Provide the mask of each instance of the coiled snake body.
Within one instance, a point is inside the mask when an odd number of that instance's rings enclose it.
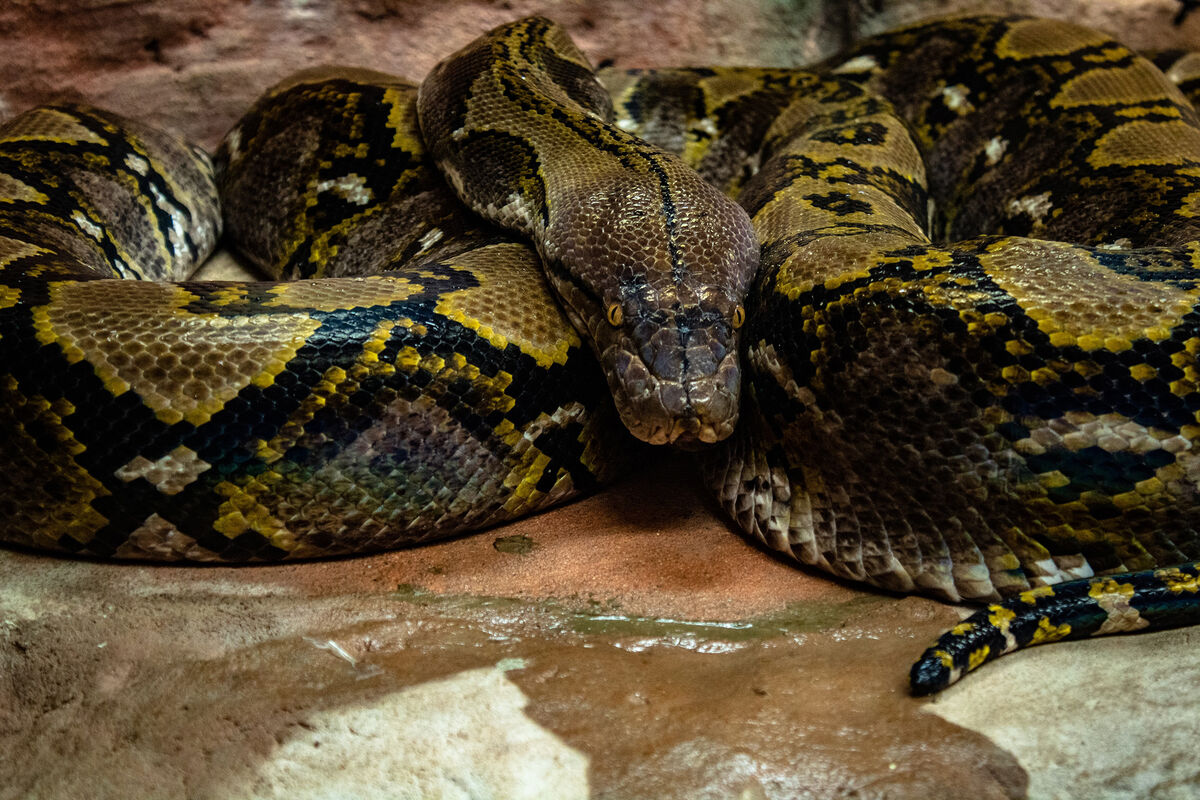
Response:
[[[500,27],[440,64],[419,88],[368,70],[325,69],[298,74],[272,89],[225,137],[214,172],[199,150],[106,112],[80,107],[32,110],[0,130],[0,517],[6,542],[96,556],[204,560],[272,559],[377,550],[494,525],[594,487],[618,472],[630,447],[613,418],[644,441],[702,447],[707,480],[742,529],[805,563],[881,587],[994,603],[952,631],[913,670],[916,690],[932,691],[993,656],[1029,643],[1195,621],[1200,604],[1197,481],[1200,328],[1195,273],[1200,235],[1200,124],[1186,97],[1148,62],[1098,33],[1057,21],[983,17],[938,21],[877,37],[812,71],[723,68],[608,72],[603,89],[563,31],[540,17]],[[277,283],[180,283],[217,242],[223,206],[229,240]],[[463,211],[453,194],[488,221],[533,240],[533,248]],[[1187,79],[1188,56],[1168,67]]]

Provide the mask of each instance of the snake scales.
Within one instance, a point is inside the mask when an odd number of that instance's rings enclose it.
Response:
[[[913,669],[916,691],[936,690],[987,659],[1026,643],[1194,622],[1200,598],[1197,484],[1200,212],[1200,123],[1183,93],[1147,61],[1094,31],[1044,19],[979,17],[939,21],[879,36],[812,70],[710,68],[608,72],[600,83],[562,29],[538,17],[498,28],[440,64],[420,87],[367,70],[329,68],[300,73],[270,90],[227,136],[212,166],[201,150],[105,111],[77,106],[30,110],[0,132],[0,539],[20,545],[101,557],[246,561],[363,552],[425,541],[510,520],[604,483],[624,468],[631,446],[614,417],[644,441],[699,448],[709,484],[743,530],[802,562],[881,587],[993,603],[946,635]],[[272,282],[186,282],[217,241],[223,220],[229,241]],[[1180,54],[1162,62],[1187,89],[1194,57]]]

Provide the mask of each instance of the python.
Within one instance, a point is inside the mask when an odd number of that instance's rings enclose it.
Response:
[[[333,68],[297,74],[270,90],[228,134],[213,162],[200,149],[104,111],[76,106],[31,110],[0,129],[0,514],[5,542],[95,557],[243,561],[358,553],[409,545],[501,523],[594,489],[623,471],[634,437],[698,448],[707,481],[742,530],[803,563],[886,589],[991,604],[948,634],[914,669],[914,689],[931,692],[999,653],[1042,641],[1195,622],[1199,605],[1195,443],[1197,432],[1196,198],[1200,197],[1200,128],[1190,100],[1151,63],[1094,30],[1022,16],[937,20],[873,38],[811,70],[729,68],[594,72],[557,25],[538,17],[499,27],[440,64],[419,87],[384,74]],[[269,282],[188,282],[223,228],[230,242]]]

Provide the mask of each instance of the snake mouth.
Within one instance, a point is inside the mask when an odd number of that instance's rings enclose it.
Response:
[[[709,445],[717,443],[730,435],[734,426],[723,424],[719,426],[702,421],[697,417],[690,417],[682,420],[675,420],[670,429],[661,429],[659,435],[651,437],[660,440],[653,443],[668,444],[684,450],[699,450]]]
[[[727,438],[733,432],[735,419],[732,423],[723,421],[717,424],[694,415],[679,419],[669,419],[647,420],[644,413],[636,419],[621,413],[622,421],[635,437],[652,445],[670,445],[687,450],[698,450]]]
[[[664,378],[653,373],[641,359],[620,348],[611,348],[602,358],[612,394],[623,424],[638,439],[654,445],[671,445],[685,449],[698,449],[718,442],[731,435],[737,422],[740,381],[740,368],[735,354],[731,353],[710,371],[700,375],[690,375],[683,378]]]

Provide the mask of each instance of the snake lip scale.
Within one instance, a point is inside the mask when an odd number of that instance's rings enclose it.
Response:
[[[595,72],[562,27],[539,16],[499,26],[445,59],[418,85],[372,70],[328,66],[297,73],[268,90],[232,128],[215,155],[119,115],[82,105],[36,108],[0,126],[0,539],[21,546],[92,557],[173,561],[267,561],[380,551],[495,526],[595,489],[629,469],[639,440],[696,450],[705,480],[740,530],[798,561],[865,584],[982,605],[923,655],[910,675],[915,694],[937,691],[998,655],[1041,642],[1197,623],[1200,618],[1200,363],[1200,119],[1200,58],[1163,52],[1154,64],[1101,33],[1062,21],[981,15],[929,21],[876,36],[811,69],[709,67]],[[267,279],[240,283],[187,280],[221,236]]]

